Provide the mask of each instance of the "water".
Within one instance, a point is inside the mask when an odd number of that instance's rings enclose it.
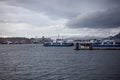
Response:
[[[29,44],[25,45],[0,45],[0,80],[120,80],[120,51],[118,50],[84,50],[78,51],[72,49],[74,48],[70,47],[43,47],[43,46],[39,44],[35,45],[31,44],[32,45]]]

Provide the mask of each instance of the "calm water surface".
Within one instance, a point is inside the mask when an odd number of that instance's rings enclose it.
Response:
[[[71,47],[44,47],[41,45],[40,44],[34,45],[26,44],[28,45],[0,45],[0,80],[120,80],[120,50],[85,50],[79,51],[73,50],[73,48]]]

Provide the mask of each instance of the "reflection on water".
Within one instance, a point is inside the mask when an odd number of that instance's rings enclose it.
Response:
[[[0,45],[0,79],[3,80],[120,80],[120,51],[118,50],[90,50],[76,51],[71,48],[73,47],[59,47],[43,47],[43,46],[39,44],[37,45]]]

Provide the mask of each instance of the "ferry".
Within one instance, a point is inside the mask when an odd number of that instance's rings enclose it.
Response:
[[[73,43],[72,42],[68,42],[61,39],[56,39],[55,41],[51,42],[45,42],[43,45],[43,46],[48,47],[68,47],[73,46]]]
[[[108,49],[120,49],[120,44],[116,44],[114,40],[104,40],[101,44],[97,44],[93,43],[92,46],[93,48],[97,48]]]
[[[120,50],[120,44],[115,43],[115,41],[113,40],[105,40],[99,43],[83,42],[75,42],[74,45],[74,49],[77,50]]]

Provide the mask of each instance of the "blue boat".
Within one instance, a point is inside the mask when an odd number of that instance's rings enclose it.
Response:
[[[120,44],[118,43],[116,43],[112,40],[106,40],[104,41],[100,42],[102,43],[97,43],[93,42],[95,43],[87,42],[75,42],[74,45],[74,49],[77,50],[120,50]]]
[[[73,46],[73,43],[71,42],[67,42],[66,40],[60,39],[56,39],[55,41],[51,42],[47,42],[43,44],[43,46],[48,47],[68,47]]]

